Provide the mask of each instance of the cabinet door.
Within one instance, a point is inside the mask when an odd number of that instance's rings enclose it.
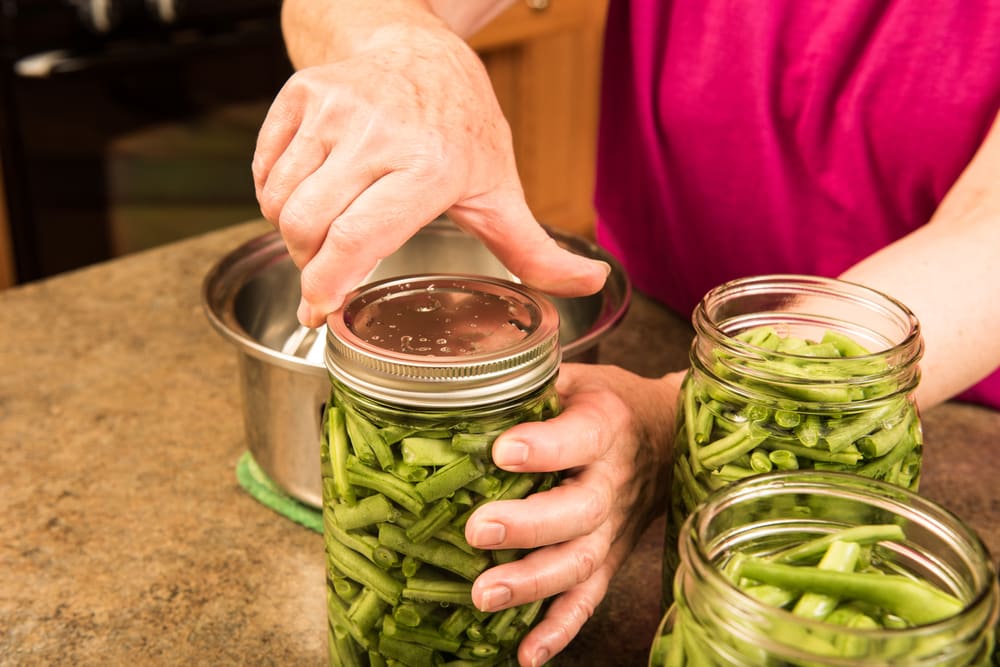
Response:
[[[601,49],[606,0],[520,0],[469,41],[486,64],[503,110],[511,126],[519,171],[527,199],[536,217],[545,224],[592,237],[594,217],[592,201],[594,181]]]

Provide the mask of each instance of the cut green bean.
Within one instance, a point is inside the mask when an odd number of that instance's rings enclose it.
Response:
[[[349,445],[345,422],[344,411],[336,406],[331,405],[326,408],[327,430],[327,437],[329,445],[329,459],[332,472],[333,488],[337,498],[350,506],[356,502],[356,496],[353,488],[348,480],[347,467]]]
[[[341,503],[335,504],[333,508],[334,517],[338,526],[346,530],[355,529],[381,522],[394,521],[399,517],[400,512],[383,494],[375,494],[359,500],[357,504],[352,506]]]
[[[441,499],[428,508],[423,516],[405,530],[406,536],[412,541],[419,544],[428,540],[451,521],[457,513],[456,507],[447,499]]]
[[[817,567],[821,569],[839,572],[853,572],[857,563],[861,547],[855,542],[834,541],[830,545]],[[798,599],[791,612],[798,616],[819,620],[823,620],[833,611],[839,600],[839,596],[807,591]]]
[[[397,623],[404,626],[413,627],[417,627],[433,614],[441,606],[436,603],[430,602],[424,602],[406,601],[401,603],[392,610],[392,616]]]
[[[822,556],[833,542],[854,542],[860,544],[870,544],[882,541],[894,541],[901,542],[905,539],[902,528],[896,524],[871,524],[869,525],[851,526],[793,546],[770,555],[766,559],[781,563],[797,563]]]
[[[380,524],[378,538],[380,543],[388,548],[403,554],[411,556],[424,562],[454,573],[471,582],[490,565],[488,557],[473,555],[444,542],[432,538],[420,543],[414,542],[407,537],[405,530],[392,524]]]
[[[493,443],[503,431],[498,430],[482,433],[475,433],[463,432],[455,433],[452,437],[451,446],[455,451],[478,455],[485,458],[491,458],[491,452]]]
[[[747,557],[740,564],[737,570],[738,575],[777,586],[799,591],[809,591],[832,596],[850,597],[881,606],[915,625],[929,624],[953,616],[962,610],[963,604],[953,596],[924,582],[899,575],[825,571],[817,567],[785,565]]]
[[[392,616],[385,616],[383,620],[382,631],[383,636],[392,637],[399,640],[419,644],[437,650],[453,653],[457,652],[461,645],[460,641],[443,636],[436,627],[421,626],[413,627],[398,624]]]
[[[360,630],[362,634],[367,635],[374,629],[376,624],[382,616],[387,604],[372,588],[365,588],[354,600],[348,609],[347,616]]]
[[[383,633],[379,639],[378,648],[382,655],[388,658],[397,660],[408,667],[437,667],[437,658],[434,649],[423,645],[401,640]]]
[[[372,589],[388,602],[394,604],[399,600],[402,589],[401,584],[367,558],[347,546],[343,542],[330,540],[327,547],[327,558],[337,569],[346,574],[350,572],[350,577],[364,586]],[[323,530],[329,530],[332,522],[326,522]]]
[[[360,463],[355,457],[348,461],[347,478],[350,484],[364,487],[383,494],[402,507],[414,514],[419,515],[423,513],[424,507],[424,502],[411,485],[397,478],[390,473],[375,470]]]
[[[472,606],[471,589],[473,585],[469,582],[464,582],[440,578],[416,576],[407,579],[401,591],[401,596],[409,600],[430,601],[446,603]]]
[[[415,485],[414,490],[426,503],[448,496],[485,473],[484,467],[480,461],[466,454],[437,470],[425,480]]]
[[[452,439],[449,433],[447,438],[438,438],[411,436],[403,438],[400,443],[403,462],[411,465],[424,466],[443,466],[461,457],[461,453],[452,448]]]

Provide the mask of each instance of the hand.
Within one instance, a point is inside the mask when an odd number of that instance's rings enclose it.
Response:
[[[380,260],[399,248],[414,233],[445,211],[463,228],[478,235],[511,272],[527,284],[559,296],[587,295],[600,289],[608,272],[608,265],[562,250],[540,227],[527,207],[518,177],[509,130],[481,61],[459,37],[443,27],[394,25],[376,32],[363,49],[342,60],[303,69],[292,76],[276,97],[260,131],[253,163],[254,184],[263,215],[279,228],[294,262],[302,271],[299,319],[308,326],[316,326],[341,305],[345,295],[365,278]]]
[[[515,562],[494,567],[478,577],[473,586],[473,601],[480,609],[492,611],[556,595],[544,619],[521,641],[517,657],[523,667],[538,667],[564,648],[575,636],[607,592],[609,582],[633,548],[649,522],[665,508],[670,446],[673,437],[674,411],[682,374],[671,374],[659,379],[643,378],[617,367],[563,364],[557,386],[563,402],[563,413],[548,421],[521,424],[510,429],[494,443],[493,459],[503,469],[520,472],[569,470],[558,487],[523,499],[490,503],[477,510],[466,524],[466,538],[474,546],[491,549],[542,547]]]

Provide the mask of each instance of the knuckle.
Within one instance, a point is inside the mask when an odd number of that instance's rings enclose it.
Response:
[[[595,612],[595,605],[587,598],[573,600],[566,611],[566,623],[560,624],[558,631],[561,636],[561,640],[567,644],[573,639],[581,627],[592,617]]]
[[[302,268],[300,279],[302,297],[313,304],[319,302],[326,296],[328,284],[324,272],[322,271],[323,267],[319,267],[311,263]]]
[[[576,583],[581,583],[587,580],[593,575],[596,570],[596,559],[594,555],[590,550],[585,549],[576,552],[574,555],[575,567]]]
[[[582,507],[583,517],[590,525],[595,526],[604,522],[608,515],[610,504],[609,500],[605,494],[596,489],[589,487],[580,487],[584,490]]]
[[[283,201],[269,188],[265,186],[258,197],[258,201],[261,212],[264,217],[273,223],[277,224],[280,218],[283,207]]]

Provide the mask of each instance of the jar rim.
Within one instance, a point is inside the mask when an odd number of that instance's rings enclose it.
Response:
[[[501,402],[530,392],[554,378],[562,358],[559,342],[559,314],[554,304],[541,292],[506,279],[467,274],[437,273],[399,276],[362,285],[347,295],[344,306],[328,319],[325,363],[330,374],[355,391],[387,402],[429,407],[459,407]],[[419,334],[429,341],[419,349],[408,345]]]
[[[790,294],[797,293],[801,296],[822,297],[833,297],[867,308],[872,312],[894,320],[905,333],[900,339],[892,342],[892,347],[908,347],[921,336],[919,320],[909,307],[894,297],[886,293],[863,284],[838,278],[800,274],[768,274],[738,278],[719,285],[707,292],[696,306],[693,318],[696,325],[701,324],[703,329],[699,333],[712,334],[713,329],[725,334],[730,331],[723,326],[726,320],[720,321],[716,318],[716,312],[725,301],[735,298],[764,293],[786,292]],[[883,352],[872,351],[869,356],[877,356]]]
[[[961,556],[960,560],[974,582],[961,612],[941,621],[898,629],[865,629],[836,627],[840,632],[876,640],[883,638],[912,638],[940,632],[979,614],[995,623],[999,596],[996,569],[985,545],[974,531],[950,510],[907,489],[881,481],[845,472],[796,470],[765,473],[732,483],[713,493],[687,517],[680,532],[679,548],[684,562],[688,563],[694,576],[705,583],[716,596],[755,618],[774,616],[806,627],[830,629],[828,623],[795,616],[787,610],[769,605],[746,594],[736,586],[716,567],[719,538],[710,539],[711,521],[726,509],[747,501],[757,501],[780,494],[836,494],[862,502],[879,504],[903,517],[940,531]],[[816,659],[810,653],[797,654],[802,649],[777,642],[772,638],[759,638],[766,642],[772,642],[781,655]],[[843,664],[861,665],[855,657]],[[834,660],[829,665],[842,664]]]
[[[833,387],[845,385],[875,389],[860,403],[856,397],[849,402],[855,410],[885,400],[886,381],[891,380],[891,395],[910,393],[917,386],[920,377],[918,363],[924,351],[919,320],[907,306],[893,297],[867,286],[836,278],[791,274],[773,274],[740,278],[723,284],[709,291],[695,308],[692,319],[696,334],[689,353],[692,366],[709,375],[715,375],[713,366],[718,364],[736,376],[759,381],[756,391],[742,382],[732,388],[735,393],[749,400],[768,399],[761,387],[779,384],[795,387]],[[827,332],[840,334],[865,347],[866,354],[827,356],[815,353],[803,354],[793,349],[771,349],[743,339],[741,335],[757,328],[774,330],[778,336],[814,334],[816,338]],[[804,363],[818,372],[797,376],[786,371]]]

